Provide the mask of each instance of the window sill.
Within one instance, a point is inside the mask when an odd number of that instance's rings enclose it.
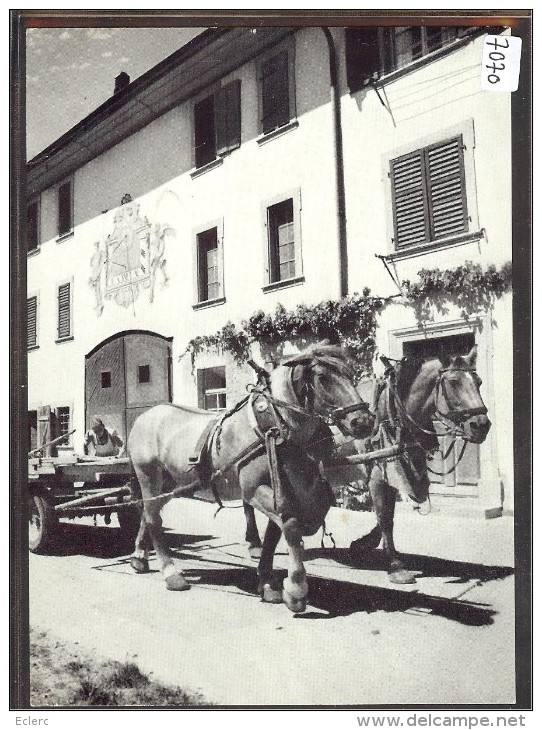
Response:
[[[39,349],[39,345],[35,344],[37,345],[35,345],[28,347],[27,348],[27,352],[29,352],[34,351]]]
[[[266,133],[256,139],[257,143],[260,146],[293,130],[299,126],[299,123],[297,119],[294,119],[286,124],[270,132]]]
[[[61,243],[66,240],[71,238],[75,235],[73,230],[69,231],[69,232],[59,235],[56,240],[57,243]]]
[[[305,277],[303,276],[293,278],[275,282],[265,285],[262,289],[264,293],[271,292],[280,289],[302,284],[305,282]]]
[[[386,258],[390,260],[395,261],[418,256],[445,248],[449,248],[480,240],[485,236],[485,228],[481,230],[462,234],[451,237],[409,247],[392,252]]]
[[[38,246],[32,249],[27,251],[27,257],[32,257],[38,255],[41,251],[41,247],[39,244]]]
[[[70,342],[74,340],[74,336],[72,335],[65,337],[56,339],[55,342],[57,344],[65,343],[66,342]]]
[[[222,305],[226,300],[225,296],[211,300],[207,300],[193,304],[192,307],[195,311],[196,310]]]
[[[217,157],[217,158],[206,164],[190,172],[190,178],[194,179],[222,165],[224,161],[222,157]]]

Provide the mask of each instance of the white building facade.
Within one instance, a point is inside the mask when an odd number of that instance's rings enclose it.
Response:
[[[120,74],[116,94],[28,164],[28,406],[31,443],[75,429],[69,446],[79,452],[92,415],[99,414],[125,438],[137,414],[164,399],[218,410],[234,404],[254,377],[247,367],[238,367],[227,353],[202,352],[193,363],[184,350],[193,337],[212,334],[229,321],[238,323],[260,309],[271,313],[279,302],[288,310],[370,288],[374,295],[389,296],[398,292],[379,255],[400,280],[415,279],[419,269],[453,268],[469,262],[499,267],[511,259],[511,124],[509,95],[480,92],[479,68],[483,34],[463,29],[249,29],[208,30],[133,83]],[[512,327],[511,294],[485,310],[465,316],[457,306],[436,312],[421,330],[413,309],[397,298],[378,318],[377,351],[386,355],[460,353],[478,344],[482,393],[494,425],[484,445],[470,449],[456,474],[433,484],[434,496],[470,514],[493,516],[513,509],[512,394]]]

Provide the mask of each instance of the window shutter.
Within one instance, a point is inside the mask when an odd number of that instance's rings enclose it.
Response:
[[[71,333],[70,300],[70,283],[59,286],[58,291],[58,339],[69,337]]]
[[[239,147],[241,143],[241,82],[239,78],[220,88],[215,97],[215,115],[217,150],[217,154],[221,155]]]
[[[426,149],[426,160],[431,216],[431,238],[437,239],[467,230],[468,224],[465,190],[462,138],[459,137]]]
[[[348,86],[351,92],[359,91],[380,70],[380,59],[378,33],[378,27],[368,27],[364,28],[346,28],[346,65]]]
[[[27,348],[34,347],[37,345],[37,296],[27,299]]]
[[[200,167],[214,160],[216,156],[216,151],[214,109],[214,98],[212,95],[204,99],[194,106],[194,128],[195,159],[196,167]]]
[[[396,247],[408,246],[428,240],[429,235],[423,155],[423,151],[420,150],[412,154],[401,157],[391,162],[391,176],[392,184]]]
[[[27,250],[31,251],[37,248],[39,244],[39,206],[37,202],[32,202],[27,209]]]
[[[72,229],[72,199],[71,182],[69,181],[59,187],[58,192],[58,234],[62,235],[71,231]]]
[[[290,122],[289,82],[288,51],[281,52],[264,62],[261,67],[262,126],[263,133],[267,133]]]

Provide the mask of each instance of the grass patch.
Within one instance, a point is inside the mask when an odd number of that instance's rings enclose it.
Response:
[[[84,653],[77,644],[71,645],[56,640],[44,633],[31,630],[30,643],[31,707],[115,706],[119,707],[140,706],[161,706],[180,707],[211,706],[201,695],[176,687],[167,686],[150,678],[132,661],[122,662],[107,660],[101,661]]]

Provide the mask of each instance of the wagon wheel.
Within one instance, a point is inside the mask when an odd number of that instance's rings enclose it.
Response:
[[[41,553],[45,552],[52,542],[54,538],[58,524],[58,518],[55,512],[53,504],[47,496],[37,495],[30,495],[28,516],[29,524],[28,528],[29,550],[34,553]]]
[[[133,549],[136,537],[139,530],[141,519],[141,511],[135,506],[130,506],[117,510],[117,517],[121,531],[122,539],[125,544]]]

